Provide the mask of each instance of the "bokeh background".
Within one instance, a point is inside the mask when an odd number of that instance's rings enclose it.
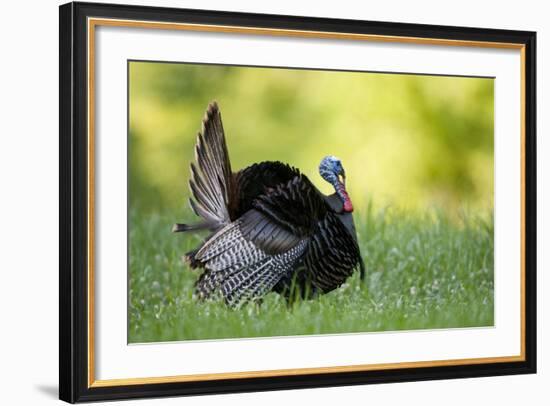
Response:
[[[147,62],[134,61],[129,64],[129,157],[130,207],[143,214],[169,210],[181,215],[187,208],[189,164],[194,158],[193,146],[207,104],[214,99],[220,104],[233,170],[264,160],[281,160],[301,169],[324,193],[332,193],[330,187],[318,176],[317,167],[321,158],[329,154],[340,156],[346,170],[349,191],[357,211],[361,212],[369,200],[379,207],[387,205],[423,211],[433,207],[452,213],[465,209],[478,214],[490,213],[493,205],[493,79],[399,74],[325,71]]]

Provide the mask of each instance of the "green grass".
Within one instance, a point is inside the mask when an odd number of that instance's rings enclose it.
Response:
[[[180,256],[200,242],[200,235],[170,233],[171,224],[182,219],[181,213],[172,212],[145,216],[134,210],[130,212],[129,299],[129,343],[181,340],[296,335],[485,326],[493,325],[494,304],[493,297],[493,220],[461,216],[451,219],[440,211],[419,215],[392,209],[374,211],[370,204],[364,213],[355,214],[361,248],[368,274],[362,283],[357,272],[339,289],[311,300],[298,300],[290,305],[279,295],[271,292],[260,305],[251,303],[237,310],[228,309],[223,302],[197,302],[193,297],[193,285],[199,274],[182,263]]]

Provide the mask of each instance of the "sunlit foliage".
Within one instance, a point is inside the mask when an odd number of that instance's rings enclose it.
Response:
[[[464,208],[487,211],[493,204],[493,79],[351,72],[340,72],[164,63],[131,62],[129,70],[129,121],[130,203],[147,211],[187,207],[189,163],[193,158],[193,146],[205,108],[210,101],[217,100],[221,107],[233,168],[237,169],[262,160],[281,160],[302,169],[324,193],[331,190],[317,174],[317,166],[323,155],[332,154],[342,158],[347,174],[350,193],[359,211],[370,197],[379,205],[389,204],[411,208],[442,207],[453,210]]]

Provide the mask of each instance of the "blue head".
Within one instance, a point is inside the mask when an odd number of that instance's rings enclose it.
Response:
[[[321,160],[319,167],[320,176],[334,187],[335,191],[342,201],[343,205],[343,210],[346,212],[353,212],[353,207],[345,186],[346,174],[340,159],[334,156],[327,156]]]

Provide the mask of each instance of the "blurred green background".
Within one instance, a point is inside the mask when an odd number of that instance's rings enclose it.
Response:
[[[332,193],[331,187],[318,176],[317,167],[321,158],[329,154],[340,156],[346,169],[349,191],[357,211],[361,211],[371,199],[378,207],[389,204],[400,208],[424,211],[431,207],[453,212],[463,209],[480,214],[491,212],[493,205],[493,79],[351,72],[342,72],[145,62],[129,62],[129,123],[130,207],[144,214],[173,210],[175,215],[182,215],[187,207],[189,164],[194,158],[193,147],[207,104],[214,99],[220,104],[232,166],[236,170],[263,160],[279,160],[300,168],[324,193]],[[192,220],[174,216],[174,221]]]

